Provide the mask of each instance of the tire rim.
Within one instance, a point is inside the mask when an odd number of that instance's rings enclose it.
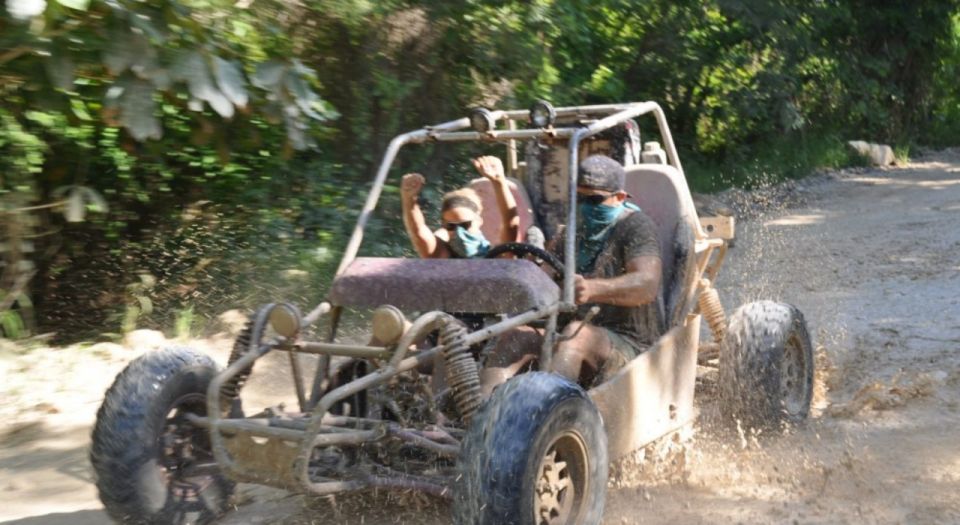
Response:
[[[807,393],[806,369],[808,365],[805,361],[803,349],[800,338],[794,333],[788,340],[784,349],[781,367],[781,389],[784,401],[784,408],[789,416],[795,416],[804,412],[804,407],[806,403]]]
[[[567,431],[552,440],[538,466],[538,474],[534,490],[534,523],[541,525],[562,525],[580,523],[585,506],[584,501],[590,489],[587,475],[589,467],[587,451],[583,438],[577,432]]]
[[[161,434],[158,438],[158,456],[157,465],[167,485],[169,501],[175,506],[174,523],[192,523],[214,506],[208,491],[215,482],[216,467],[207,433],[189,423],[186,414],[194,414],[202,416],[206,414],[206,400],[203,394],[194,393],[182,396],[173,403],[164,420]]]

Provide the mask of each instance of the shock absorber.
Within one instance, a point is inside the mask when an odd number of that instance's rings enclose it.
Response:
[[[220,389],[221,407],[231,417],[242,417],[242,409],[239,402],[239,394],[244,384],[252,372],[253,365],[249,366],[222,384]],[[255,322],[251,319],[238,335],[234,342],[228,361],[228,367],[245,355],[251,347],[251,340]]]
[[[228,368],[250,351],[258,350],[271,315],[277,305],[271,303],[262,307],[254,314],[235,340],[228,363]],[[252,372],[253,362],[222,385],[220,390],[221,402],[221,407],[225,412],[229,411],[230,417],[242,417],[242,411],[239,400],[240,391]]]
[[[467,333],[465,326],[458,321],[449,319],[440,330],[439,343],[444,346],[443,354],[446,365],[446,378],[453,395],[457,407],[465,422],[469,423],[473,414],[479,407],[482,401],[479,374],[476,361],[474,360],[469,347],[463,340]]]
[[[725,335],[727,322],[724,310],[719,298],[719,294],[708,279],[702,279],[700,284],[701,288],[698,301],[700,310],[706,319],[717,344],[721,343]]]

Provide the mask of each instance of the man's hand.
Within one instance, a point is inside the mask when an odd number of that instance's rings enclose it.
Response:
[[[579,274],[575,274],[574,279],[574,297],[576,305],[585,304],[591,302],[591,290],[590,281]]]
[[[419,194],[425,184],[425,178],[421,175],[417,173],[410,173],[402,176],[401,191],[402,196],[410,198],[416,198]]]
[[[494,182],[502,182],[506,180],[502,163],[498,157],[492,156],[482,156],[473,160],[473,163],[478,172],[484,177]]]

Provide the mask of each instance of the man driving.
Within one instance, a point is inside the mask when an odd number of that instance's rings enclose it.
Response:
[[[628,195],[624,189],[625,172],[621,164],[605,155],[591,155],[579,164],[577,195],[577,249],[575,267],[575,303],[580,306],[578,318],[563,329],[564,340],[559,344],[552,362],[553,371],[585,386],[598,383],[611,375],[652,344],[664,331],[660,292],[661,260],[655,225],[639,208],[627,202]],[[502,337],[497,348],[488,358],[481,380],[485,394],[513,375],[536,355],[542,337],[534,329],[520,329]],[[583,322],[583,314],[595,305],[600,311],[588,322]],[[562,249],[562,229],[551,243],[555,250]]]
[[[660,250],[653,221],[638,208],[626,201],[628,196],[624,189],[624,167],[608,156],[594,155],[585,159],[579,166],[577,197],[577,254],[575,284],[575,303],[584,307],[599,306],[599,312],[589,324],[574,320],[564,330],[569,335],[580,329],[576,336],[560,344],[553,361],[553,371],[584,384],[607,377],[651,345],[665,331],[658,301],[661,276]]]

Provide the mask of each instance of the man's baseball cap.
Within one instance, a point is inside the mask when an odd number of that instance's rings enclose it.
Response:
[[[578,186],[613,192],[621,191],[624,187],[625,173],[622,165],[610,157],[603,155],[592,155],[580,162],[578,172]]]

